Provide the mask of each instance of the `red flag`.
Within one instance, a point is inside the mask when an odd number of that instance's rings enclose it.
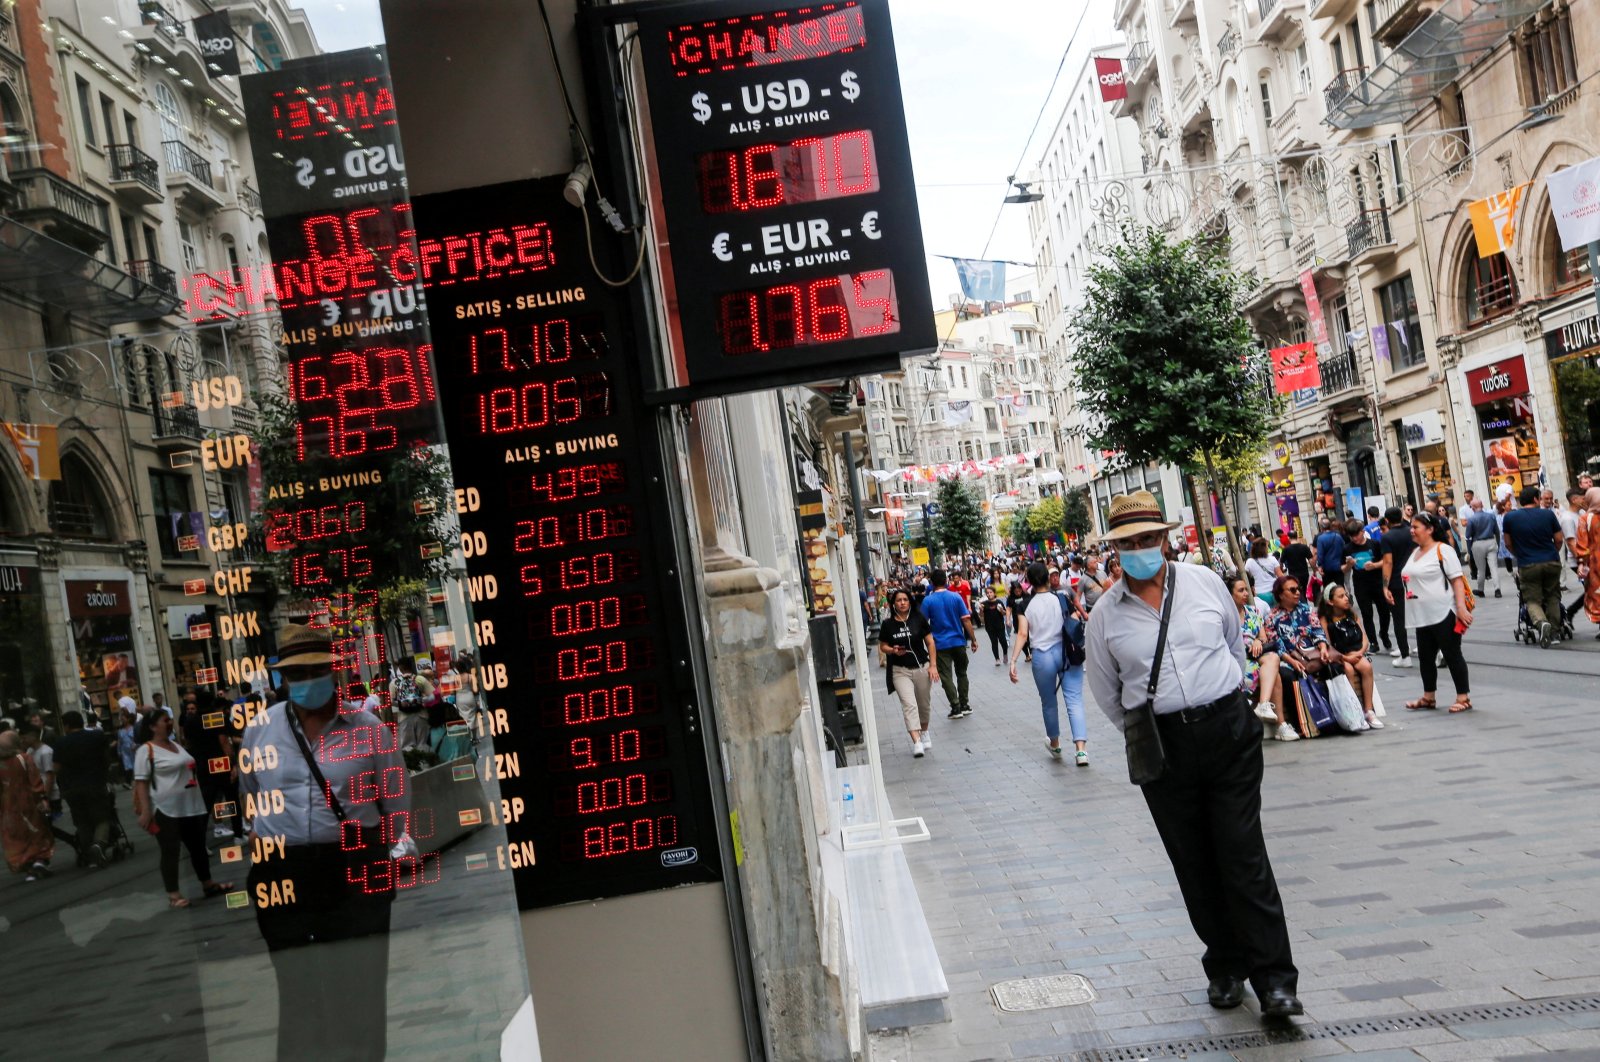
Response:
[[[1128,96],[1122,59],[1096,57],[1095,62],[1096,73],[1103,101],[1110,102],[1124,99]]]
[[[1289,393],[1297,390],[1320,387],[1321,379],[1315,344],[1308,342],[1274,349],[1270,352],[1275,390],[1279,393]]]

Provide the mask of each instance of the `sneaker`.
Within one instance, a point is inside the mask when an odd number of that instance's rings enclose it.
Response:
[[[1411,657],[1404,656],[1394,660],[1394,667],[1408,669],[1415,666]]]
[[[231,826],[219,823],[213,826],[213,837],[233,837],[233,832]]]
[[[1547,621],[1540,624],[1538,630],[1538,642],[1541,648],[1548,648],[1552,642],[1553,636],[1553,629],[1550,623]]]
[[[1391,659],[1399,659],[1401,656],[1401,651],[1396,647],[1389,650],[1389,655]]]
[[[1086,750],[1078,750],[1075,755],[1075,762],[1078,767],[1087,767],[1089,764],[1089,759]]]
[[[973,714],[973,710],[969,707],[961,708],[959,715],[964,718]]]
[[[1365,718],[1368,729],[1383,729],[1385,725],[1381,719],[1374,713],[1368,712]]]
[[[922,758],[926,749],[921,741],[917,740],[912,742],[912,754],[914,758]]]
[[[930,734],[924,730],[921,742],[924,751],[931,750],[932,745]]]
[[[1278,726],[1276,733],[1276,739],[1285,742],[1300,740],[1300,735],[1287,723],[1283,723]]]
[[[92,865],[98,868],[104,868],[109,864],[110,860],[104,846],[93,842],[90,846],[90,861]]]
[[[1498,599],[1502,597],[1502,593],[1500,589],[1496,588],[1494,592],[1494,597]]]
[[[1054,758],[1058,759],[1062,756],[1063,750],[1061,746],[1057,745],[1048,745],[1047,749]]]
[[[1002,666],[1002,662],[999,660],[995,660],[993,666],[998,667]]]
[[[1277,722],[1277,716],[1275,706],[1272,702],[1264,702],[1257,705],[1254,711],[1255,716],[1265,722]]]
[[[45,863],[36,861],[32,865],[30,869],[32,875],[43,878],[51,876],[52,872]]]
[[[962,711],[958,708],[952,708],[948,714],[947,718],[953,720],[958,719],[962,717]]]

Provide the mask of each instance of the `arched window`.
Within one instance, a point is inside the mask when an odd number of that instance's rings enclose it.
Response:
[[[1592,276],[1587,248],[1582,245],[1570,251],[1563,251],[1559,232],[1552,215],[1546,222],[1541,257],[1548,274],[1547,293],[1566,289],[1590,282]]]
[[[83,458],[77,454],[69,453],[61,457],[61,479],[53,482],[50,488],[50,524],[55,532],[66,537],[97,539],[110,539],[115,525],[106,499],[98,481]]]
[[[1478,256],[1476,241],[1468,240],[1463,273],[1466,322],[1471,324],[1499,316],[1514,309],[1518,301],[1517,286],[1508,261],[1503,252],[1484,258]]]
[[[30,168],[31,160],[29,148],[32,138],[24,118],[24,110],[10,86],[0,86],[0,122],[3,122],[4,146],[0,152],[7,174]]]
[[[185,115],[182,104],[174,90],[165,82],[157,81],[154,87],[153,98],[158,117],[160,135],[168,171],[182,171],[186,168],[182,152]]]

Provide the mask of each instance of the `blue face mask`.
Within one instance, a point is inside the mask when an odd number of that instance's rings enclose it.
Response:
[[[291,680],[288,684],[289,699],[294,704],[302,708],[315,710],[326,706],[334,695],[335,685],[333,676],[330,674],[306,680]]]
[[[1164,560],[1161,548],[1159,546],[1145,549],[1119,551],[1119,556],[1125,573],[1132,578],[1142,580],[1153,578],[1160,570]]]

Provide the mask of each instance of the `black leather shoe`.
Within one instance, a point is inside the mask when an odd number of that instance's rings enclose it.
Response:
[[[1243,999],[1244,985],[1240,978],[1229,976],[1222,976],[1210,979],[1207,990],[1208,1000],[1211,1006],[1217,1009],[1232,1009],[1240,1005]]]
[[[1270,989],[1260,1000],[1261,1015],[1266,1018],[1284,1018],[1304,1014],[1303,1005],[1294,994],[1285,989]]]

